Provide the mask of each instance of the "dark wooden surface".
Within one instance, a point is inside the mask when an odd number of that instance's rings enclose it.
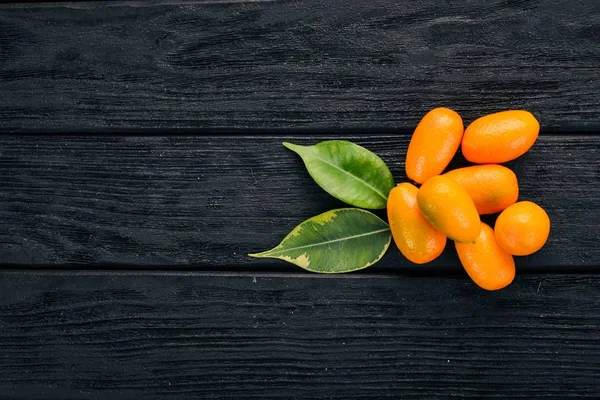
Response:
[[[475,1],[392,1],[388,0],[242,1],[219,0],[192,4],[152,5],[156,2],[132,1],[126,7],[114,2],[0,5],[0,127],[7,129],[66,129],[118,127],[268,128],[317,129],[345,128],[368,129],[410,127],[416,117],[437,104],[449,106],[470,117],[499,109],[524,107],[540,115],[547,129],[558,130],[565,128],[592,131],[600,129],[598,100],[600,52],[600,2],[595,0]]]
[[[600,391],[599,293],[600,185],[600,3],[596,1],[418,1],[161,1],[0,3],[0,399],[345,398],[597,398]],[[271,247],[302,219],[342,205],[311,182],[299,159],[279,144],[284,140],[307,144],[330,138],[351,139],[381,154],[400,183],[408,135],[424,111],[439,105],[456,108],[468,122],[486,112],[509,108],[529,108],[542,121],[542,135],[530,153],[511,164],[520,179],[521,197],[540,202],[552,217],[552,234],[541,253],[517,260],[517,281],[505,290],[488,294],[471,284],[450,250],[429,267],[415,267],[401,258],[395,248],[373,269],[340,277],[308,274],[282,262],[248,259],[246,253]]]
[[[0,265],[42,265],[85,264],[99,266],[111,264],[135,268],[254,269],[295,271],[297,267],[277,260],[270,261],[251,259],[246,254],[275,247],[299,222],[330,209],[346,206],[325,192],[312,181],[299,158],[280,144],[285,140],[308,144],[331,138],[326,136],[246,136],[226,137],[204,136],[31,136],[7,135],[0,138],[0,174],[4,178],[0,195],[0,218],[4,227],[0,232]],[[546,248],[532,256],[518,259],[520,269],[546,271],[597,268],[600,255],[600,137],[591,135],[544,135],[529,153],[510,164],[520,180],[520,198],[537,202],[546,208],[552,220],[552,233]],[[372,149],[387,162],[398,182],[406,181],[403,163],[409,136],[396,134],[343,136]],[[438,268],[461,269],[451,243],[443,256],[426,267],[411,265],[394,247],[373,270]],[[465,165],[457,159],[453,166]]]
[[[460,277],[381,275],[352,275],[324,278],[306,274],[270,274],[132,273],[110,273],[0,272],[1,285],[13,290],[0,292],[0,325],[3,334],[0,344],[0,395],[4,398],[74,399],[241,398],[358,398],[362,399],[403,398],[596,398],[600,382],[598,331],[600,327],[600,282],[595,275],[521,275],[508,290],[487,294]]]

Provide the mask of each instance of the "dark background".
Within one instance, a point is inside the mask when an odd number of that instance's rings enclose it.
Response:
[[[0,399],[318,398],[595,398],[600,391],[600,281],[598,277],[600,205],[600,3],[596,1],[346,1],[164,1],[0,3]],[[529,109],[541,121],[541,134],[531,152],[509,164],[519,178],[521,198],[541,203],[552,219],[551,237],[542,252],[518,259],[516,281],[504,291],[486,292],[474,286],[462,269],[451,247],[431,265],[417,267],[404,259],[393,245],[380,263],[362,272],[332,276],[310,274],[284,262],[250,259],[245,254],[274,247],[299,221],[343,205],[313,183],[298,157],[281,146],[283,140],[307,145],[331,138],[353,140],[382,156],[398,182],[405,180],[403,161],[411,132],[425,112],[440,105],[456,109],[467,123],[486,113],[513,108]],[[465,165],[460,155],[451,167]]]

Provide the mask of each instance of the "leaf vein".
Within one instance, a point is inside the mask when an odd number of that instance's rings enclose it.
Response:
[[[288,248],[272,252],[268,252],[265,254],[274,255],[279,254],[284,254],[286,252],[308,248],[312,247],[319,246],[342,241],[349,240],[385,232],[391,230],[389,228],[382,229],[365,233],[332,240],[301,246],[294,247],[292,248]]]
[[[386,196],[380,191],[371,185],[367,182],[354,175],[340,167],[328,161],[317,156],[314,156],[314,158],[343,172],[369,188],[381,197],[382,199],[387,200],[387,196]]]

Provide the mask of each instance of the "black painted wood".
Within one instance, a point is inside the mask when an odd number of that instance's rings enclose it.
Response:
[[[245,254],[274,247],[292,228],[305,219],[344,204],[331,197],[312,181],[299,158],[280,144],[284,140],[310,145],[331,136],[252,136],[230,137],[193,136],[4,136],[0,137],[0,175],[3,179],[0,194],[0,265],[46,265],[83,264],[154,268],[173,267],[214,269],[236,269],[296,270],[295,266],[283,262],[250,259]],[[510,164],[520,180],[521,198],[537,202],[546,209],[552,219],[552,232],[546,247],[532,256],[518,258],[518,266],[524,270],[568,270],[597,267],[600,259],[600,185],[600,137],[587,135],[542,135],[529,153]],[[390,167],[398,183],[405,179],[403,164],[409,137],[405,135],[334,136],[352,140],[379,154]],[[414,268],[393,246],[384,259],[372,268],[382,270]],[[445,254],[429,266],[461,270],[451,243]],[[450,168],[465,164],[457,159]]]
[[[328,278],[312,275],[246,275],[174,273],[0,272],[0,397],[4,399],[128,399],[351,398],[355,399],[428,398],[596,398],[600,387],[600,343],[596,334],[600,328],[600,282],[595,275],[520,275],[509,289],[492,293],[482,291],[462,277],[386,275],[350,275]]]
[[[458,1],[442,3],[432,0],[414,2],[329,0],[236,2],[216,0],[194,4],[163,4],[145,1],[42,4],[0,5],[0,128],[5,130],[156,127],[239,128],[375,129],[412,127],[420,115],[437,104],[453,107],[470,119],[487,112],[508,108],[528,108],[541,117],[543,124],[550,130],[600,130],[597,94],[600,90],[600,2],[592,0],[526,1]]]
[[[431,0],[417,2],[317,0],[295,1],[151,1],[0,4],[0,133],[35,131],[42,136],[0,136],[0,399],[319,398],[596,398],[600,390],[599,281],[596,277],[599,256],[599,123],[600,5],[597,1],[454,1],[447,5]],[[551,239],[543,252],[519,260],[516,282],[505,290],[488,294],[471,284],[450,250],[430,267],[412,267],[393,249],[372,271],[329,278],[300,272],[286,263],[249,260],[244,254],[273,246],[300,220],[341,205],[312,183],[297,157],[279,146],[283,139],[306,144],[333,137],[351,139],[372,149],[386,159],[398,181],[403,179],[402,160],[410,131],[425,111],[439,104],[455,108],[469,121],[483,113],[508,108],[528,108],[542,120],[543,135],[530,154],[511,164],[521,180],[522,196],[546,207],[553,221]],[[154,272],[146,269],[212,269],[208,272]],[[78,270],[43,271],[40,266]],[[232,135],[222,138],[213,134],[222,129]],[[83,135],[47,135],[74,131]]]

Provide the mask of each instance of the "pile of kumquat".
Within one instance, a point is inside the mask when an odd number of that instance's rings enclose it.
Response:
[[[517,177],[512,170],[500,164],[516,159],[528,151],[537,139],[540,124],[530,112],[522,110],[510,110],[487,115],[475,120],[465,130],[460,114],[447,108],[436,108],[426,114],[415,129],[408,148],[405,165],[407,177],[421,187],[408,183],[402,183],[394,187],[389,194],[387,206],[388,218],[393,238],[401,253],[410,261],[419,264],[429,263],[441,254],[448,239],[453,240],[461,263],[472,280],[483,289],[494,290],[504,288],[513,281],[515,274],[514,256],[526,256],[538,251],[546,242],[550,229],[550,220],[546,212],[538,205],[529,201],[518,201],[519,189]],[[476,164],[444,173],[459,147],[467,161]],[[499,213],[494,228],[480,221],[480,215]]]

